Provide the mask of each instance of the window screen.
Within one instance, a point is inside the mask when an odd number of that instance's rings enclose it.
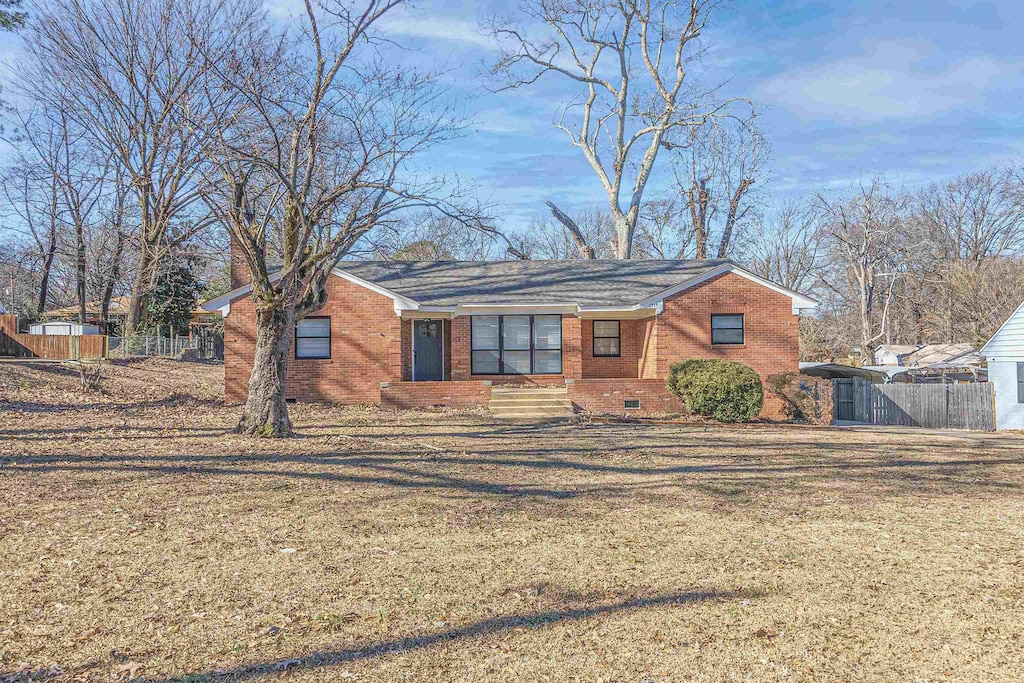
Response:
[[[713,314],[711,317],[711,338],[712,344],[744,344],[744,316],[741,314]]]
[[[562,370],[561,335],[561,315],[541,315],[533,317],[533,352],[534,364],[533,373],[538,374],[560,374]]]
[[[499,316],[472,316],[471,323],[472,349],[472,374],[500,374],[500,331]]]
[[[1016,363],[1017,379],[1017,397],[1018,403],[1024,403],[1024,363],[1020,362]]]
[[[310,317],[299,321],[296,326],[295,355],[296,359],[325,359],[331,357],[330,344],[331,340],[330,317]]]
[[[620,325],[620,321],[614,320],[609,321],[595,320],[593,324],[593,355],[596,357],[615,357],[620,356],[621,350]]]

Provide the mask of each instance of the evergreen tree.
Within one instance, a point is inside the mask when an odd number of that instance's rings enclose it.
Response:
[[[24,23],[26,16],[24,12],[13,11],[21,6],[23,0],[0,0],[0,30],[13,31],[21,27]]]
[[[178,334],[187,334],[189,323],[199,295],[202,290],[202,285],[196,277],[191,265],[171,265],[160,274],[151,297],[147,300],[144,319],[146,328],[152,333],[167,333],[172,330]]]

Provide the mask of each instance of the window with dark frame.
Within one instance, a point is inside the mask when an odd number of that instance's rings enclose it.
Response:
[[[297,322],[295,330],[295,359],[329,359],[331,355],[331,332],[330,317],[307,317]]]
[[[711,343],[721,345],[738,345],[744,343],[744,318],[743,314],[712,314],[711,319]]]
[[[471,316],[471,375],[558,374],[562,373],[562,335],[560,315],[495,315],[491,316]]]
[[[1024,404],[1024,362],[1016,362],[1017,380],[1017,402],[1023,404]]]
[[[593,329],[592,353],[594,357],[620,357],[621,351],[620,320],[594,320]]]

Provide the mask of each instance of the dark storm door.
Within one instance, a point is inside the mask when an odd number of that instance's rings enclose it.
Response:
[[[413,380],[418,381],[442,381],[443,367],[443,329],[441,320],[415,320],[413,345],[414,357],[414,365]]]

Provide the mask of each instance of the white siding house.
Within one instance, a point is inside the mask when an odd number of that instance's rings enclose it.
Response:
[[[980,351],[987,360],[989,381],[992,385],[995,395],[996,429],[1024,429],[1024,304],[1023,302]]]
[[[875,364],[881,366],[899,366],[904,365],[903,360],[904,357],[915,352],[922,347],[915,345],[880,345],[875,351]]]
[[[35,323],[30,325],[30,334],[47,335],[68,335],[75,336],[99,334],[99,326],[91,324],[80,324],[75,322],[61,321],[52,321],[43,323]]]

